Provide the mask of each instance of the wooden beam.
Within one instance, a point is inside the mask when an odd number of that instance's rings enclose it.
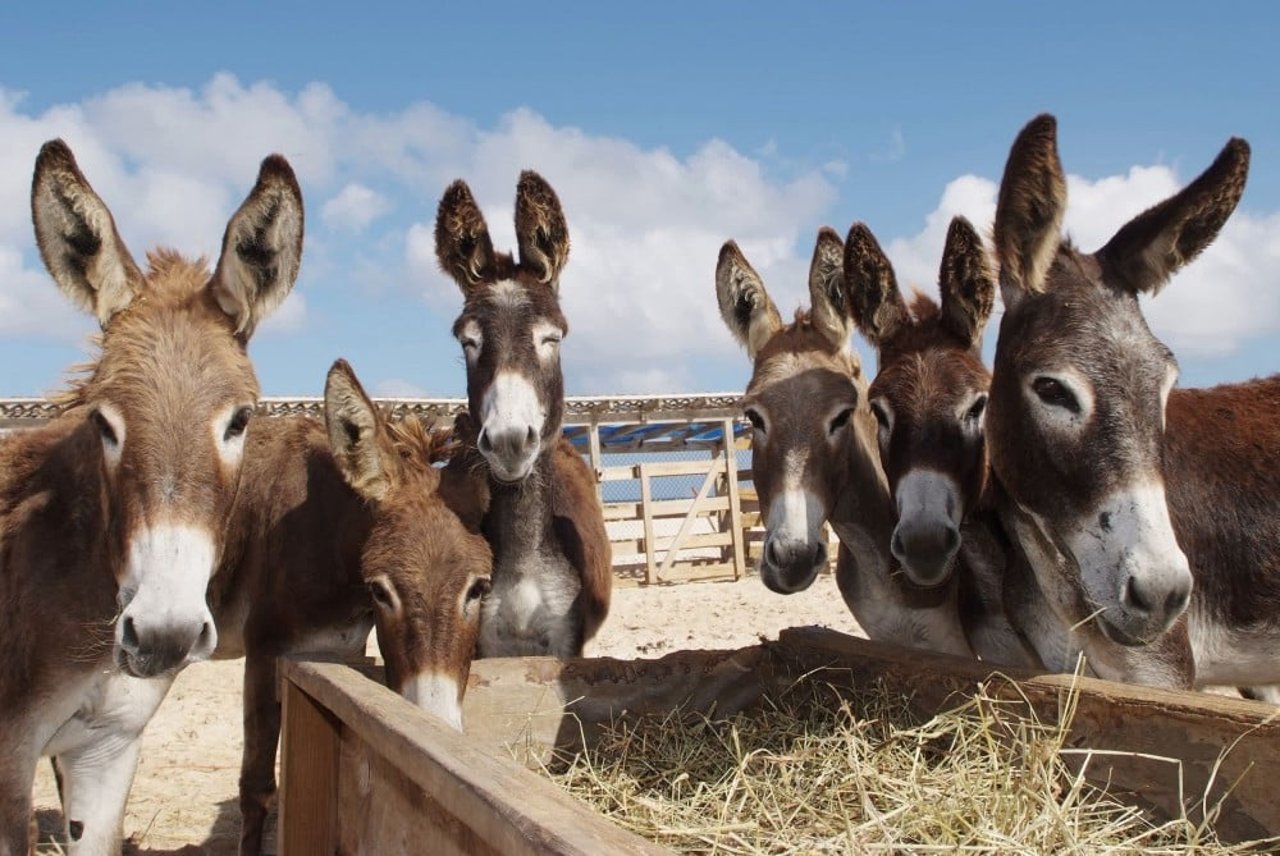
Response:
[[[741,502],[738,483],[737,445],[734,441],[734,421],[727,418],[724,422],[725,454],[729,504],[729,522],[733,540],[733,552],[734,580],[740,579],[747,571],[743,534],[743,525]]]
[[[653,517],[653,503],[651,495],[651,488],[648,475],[649,464],[640,464],[639,469],[639,474],[641,493],[641,506],[646,563],[645,580],[646,584],[653,584],[655,580],[656,565],[654,551],[655,551]]]
[[[588,439],[590,464],[595,475],[597,498],[603,500],[603,469],[599,431],[599,424],[593,419],[589,427]]]
[[[278,827],[278,852],[283,856],[314,854],[331,854],[337,852],[340,832],[338,826],[338,779],[341,723],[297,685],[286,681],[283,688],[281,785]]]

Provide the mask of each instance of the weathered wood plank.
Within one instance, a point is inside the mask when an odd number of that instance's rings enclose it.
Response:
[[[332,714],[296,685],[286,683],[283,694],[281,783],[278,828],[278,849],[280,854],[331,854],[336,852],[339,838],[338,815],[338,777],[341,724]],[[339,669],[350,670],[345,666],[333,666]]]
[[[606,853],[663,854],[670,852],[606,821],[544,779],[508,759],[498,758],[478,748],[473,741],[423,712],[393,692],[344,665],[282,661],[284,677],[342,723],[342,734],[357,736],[369,755],[380,759],[404,776],[400,780],[378,771],[386,788],[402,788],[407,780],[431,800],[420,804],[431,814],[438,805],[441,816],[433,823],[465,852],[469,843],[478,843],[500,854],[536,856],[593,856]],[[283,855],[333,853],[332,849],[291,850]],[[344,783],[344,794],[359,807],[358,781],[354,792]],[[343,769],[363,775],[360,765],[344,762]],[[415,852],[437,852],[427,840]],[[398,799],[416,800],[402,794]]]

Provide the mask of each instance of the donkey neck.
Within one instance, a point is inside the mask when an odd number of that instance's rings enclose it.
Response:
[[[484,526],[484,533],[494,548],[495,570],[536,554],[551,537],[552,520],[551,481],[554,475],[552,464],[553,447],[542,451],[529,475],[519,483],[504,483],[489,477],[490,503]]]

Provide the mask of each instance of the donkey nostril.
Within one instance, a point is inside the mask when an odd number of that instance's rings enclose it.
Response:
[[[960,535],[958,529],[952,528],[945,529],[944,543],[946,554],[952,554],[958,549],[960,542]]]
[[[202,649],[211,648],[214,637],[215,629],[214,625],[212,621],[205,621],[202,626],[200,634],[197,643],[197,648]]]
[[[139,642],[134,621],[131,617],[125,616],[122,621],[122,643],[124,647],[135,651],[139,647]]]
[[[1151,612],[1151,604],[1147,601],[1143,595],[1135,577],[1130,577],[1126,583],[1125,600],[1129,606],[1140,612],[1147,613]]]
[[[906,553],[903,543],[900,531],[895,528],[891,542],[891,550],[894,556],[902,561]]]
[[[479,435],[478,440],[478,447],[481,452],[488,453],[492,451],[492,446],[487,430],[482,430]]]
[[[764,551],[765,558],[768,563],[776,567],[779,563],[778,560],[776,542],[772,539],[766,540]]]
[[[827,561],[827,546],[821,542],[818,542],[815,547],[813,555],[813,563],[815,567],[825,565]]]
[[[1166,602],[1166,606],[1169,615],[1176,615],[1181,613],[1188,605],[1191,593],[1191,589],[1187,587],[1185,588],[1178,588],[1171,592]]]
[[[538,439],[538,433],[531,425],[526,432],[526,447],[533,447],[536,443]]]

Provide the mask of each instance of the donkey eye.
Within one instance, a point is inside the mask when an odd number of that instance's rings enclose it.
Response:
[[[755,429],[763,433],[766,431],[764,419],[758,411],[753,408],[747,408],[745,411],[745,416]]]
[[[833,434],[848,424],[853,412],[853,408],[846,408],[838,413],[831,421],[828,427],[829,433]]]
[[[367,587],[375,603],[379,608],[390,611],[395,609],[395,599],[389,588],[387,583],[381,579],[376,579],[368,582]]]
[[[100,411],[96,410],[91,411],[90,418],[93,423],[99,432],[104,442],[112,446],[118,446],[118,438],[116,433],[104,415]]]
[[[870,406],[880,428],[886,431],[890,430],[890,421],[889,416],[883,405],[877,400],[873,400]]]
[[[224,440],[228,441],[240,436],[244,433],[253,414],[253,408],[249,406],[245,406],[238,409],[233,415],[226,429],[224,436]]]
[[[479,349],[479,341],[473,338],[465,337],[459,340],[464,351]]]
[[[545,334],[539,342],[544,345],[559,345],[562,340],[561,334],[555,333]]]
[[[489,578],[485,577],[481,577],[476,579],[471,585],[467,593],[467,598],[468,602],[480,600],[491,591],[491,582]]]
[[[1042,376],[1035,379],[1032,384],[1032,388],[1041,401],[1048,405],[1065,409],[1074,414],[1079,414],[1082,410],[1076,397],[1066,386],[1056,379]]]
[[[980,394],[965,414],[966,421],[975,422],[981,418],[985,410],[988,398],[987,394]]]

